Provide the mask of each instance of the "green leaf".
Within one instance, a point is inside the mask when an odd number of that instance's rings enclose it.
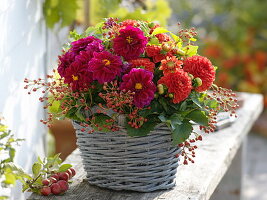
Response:
[[[0,135],[0,140],[8,136],[9,134],[9,132],[4,132],[4,133]]]
[[[76,112],[75,114],[80,121],[84,121],[85,119],[85,118],[81,112],[82,107],[79,107]]]
[[[180,40],[180,38],[176,35],[170,32],[171,37],[173,38],[175,42],[179,42]]]
[[[182,102],[180,106],[180,110],[183,111],[185,111],[187,107],[187,101],[186,100]]]
[[[153,120],[149,120],[143,124],[140,128],[136,129],[132,127],[127,123],[126,122],[126,127],[128,135],[131,136],[145,136],[149,134],[154,128],[157,123]]]
[[[179,144],[183,142],[187,139],[188,139],[190,135],[192,132],[193,128],[191,123],[187,121],[183,121],[183,123],[179,125],[176,125],[175,129],[173,130],[172,135],[173,144],[175,145]]]
[[[163,115],[159,115],[158,117],[161,121],[162,122],[166,122],[167,120],[165,116]]]
[[[191,112],[187,115],[186,114],[186,118],[191,120],[199,124],[200,125],[204,126],[208,126],[208,118],[205,113],[204,111],[196,110],[195,110]]]
[[[203,106],[203,103],[201,102],[199,98],[198,93],[194,92],[193,91],[190,95],[191,100],[200,108],[204,107]]]
[[[168,111],[168,106],[166,101],[169,101],[167,99],[163,98],[159,98],[159,103],[161,104],[165,111]]]
[[[193,56],[197,54],[198,46],[189,45],[185,47],[184,48],[184,49],[186,53],[187,56]]]
[[[5,178],[4,182],[5,184],[14,185],[16,181],[16,178],[14,174],[10,173],[5,173]]]
[[[149,41],[149,45],[159,45],[160,44],[158,38],[154,37],[152,37]]]
[[[103,126],[106,125],[112,125],[112,122],[106,122],[106,120],[110,120],[112,118],[104,114],[99,113],[101,114],[97,114],[93,115],[95,116],[95,119],[94,124],[96,124],[99,126],[97,127],[93,126],[93,129],[98,130],[98,128],[102,128],[101,132],[108,132],[111,130]]]
[[[171,32],[166,29],[161,27],[157,27],[152,33],[151,35],[158,35],[156,34]]]
[[[16,152],[14,148],[10,148],[9,150],[9,154],[10,160],[12,163],[15,156],[15,152]]]
[[[9,169],[14,173],[16,173],[16,175],[21,177],[24,178],[31,179],[31,176],[28,174],[20,167],[11,162],[10,163],[6,163],[4,164],[4,168]]]
[[[40,157],[38,155],[38,161],[40,164],[44,164]]]
[[[73,166],[70,164],[62,164],[60,167],[58,172],[64,172]]]
[[[176,125],[181,125],[182,123],[183,117],[179,114],[175,113],[169,117],[168,120],[170,120],[172,128],[175,129]]]
[[[37,177],[39,174],[42,167],[42,165],[40,163],[36,162],[35,162],[32,167],[32,170],[34,177]]]

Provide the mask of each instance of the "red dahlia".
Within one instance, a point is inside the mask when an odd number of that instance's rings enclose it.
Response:
[[[164,59],[168,56],[171,56],[171,53],[169,52],[165,54],[161,53],[162,49],[162,47],[160,46],[153,45],[149,45],[147,46],[146,46],[145,50],[148,57],[152,57],[154,62],[156,63],[159,62]]]
[[[199,56],[193,56],[188,58],[184,61],[183,70],[193,75],[195,79],[196,77],[200,78],[202,81],[202,85],[198,87],[195,88],[196,91],[201,92],[205,91],[210,88],[213,83],[215,79],[215,70],[210,60],[205,57]]]
[[[167,58],[161,61],[161,65],[159,69],[162,70],[163,70],[163,74],[172,73],[178,70],[179,68],[180,70],[183,63],[182,61],[177,59],[175,56],[170,56],[172,57],[167,57]]]
[[[155,65],[154,63],[149,60],[151,59],[145,58],[140,58],[133,60],[129,61],[129,64],[130,62],[132,68],[143,68],[149,71],[154,72]]]
[[[166,86],[168,89],[168,93],[170,93],[174,94],[173,103],[178,103],[186,99],[189,95],[191,91],[192,87],[191,79],[190,78],[187,73],[180,69],[173,73],[169,73],[164,75],[158,82],[158,84],[162,84]]]

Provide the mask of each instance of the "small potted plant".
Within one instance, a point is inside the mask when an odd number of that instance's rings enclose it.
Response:
[[[229,111],[230,115],[235,115],[236,103],[235,94],[230,90],[219,87],[214,84],[216,68],[208,59],[197,54],[198,47],[194,45],[196,33],[194,29],[181,29],[177,35],[152,22],[131,20],[119,21],[117,19],[109,18],[95,26],[89,28],[82,34],[71,32],[71,42],[65,45],[62,53],[59,57],[58,67],[53,74],[46,77],[52,81],[38,79],[33,81],[25,79],[29,93],[41,90],[44,95],[39,100],[47,103],[44,108],[48,110],[47,120],[40,120],[49,126],[54,118],[69,118],[73,120],[73,124],[76,129],[77,143],[80,149],[89,182],[96,185],[117,190],[125,189],[145,192],[160,189],[167,189],[173,187],[176,170],[181,155],[183,159],[183,165],[194,161],[196,147],[195,142],[202,139],[201,133],[194,130],[192,125],[197,124],[203,132],[207,133],[215,131],[216,115],[220,110]]]

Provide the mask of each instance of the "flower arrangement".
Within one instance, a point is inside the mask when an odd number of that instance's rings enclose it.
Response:
[[[116,19],[109,18],[94,27],[90,27],[82,34],[71,32],[72,41],[65,46],[62,53],[59,57],[58,67],[54,75],[47,75],[47,80],[40,79],[32,80],[25,79],[26,84],[25,89],[30,89],[29,93],[41,90],[44,95],[39,100],[47,104],[43,107],[48,110],[48,118],[40,121],[50,126],[54,118],[68,118],[80,122],[85,134],[91,134],[95,131],[105,132],[112,131],[116,132],[122,127],[117,122],[119,116],[125,116],[125,121],[123,125],[129,136],[146,136],[158,124],[163,123],[169,127],[173,145],[179,145],[182,150],[181,154],[184,158],[184,163],[192,162],[195,155],[194,149],[198,147],[193,142],[203,139],[201,135],[193,130],[193,123],[198,124],[205,133],[214,132],[217,113],[222,110],[229,111],[231,115],[236,115],[234,110],[238,107],[234,92],[214,85],[216,67],[208,59],[197,54],[198,47],[194,45],[196,33],[194,29],[181,29],[176,35],[155,23],[143,21],[127,20],[120,22]],[[92,127],[88,132],[86,127]]]

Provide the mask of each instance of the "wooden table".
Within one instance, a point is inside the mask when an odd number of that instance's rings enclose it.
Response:
[[[203,141],[200,142],[196,151],[195,164],[190,164],[186,166],[182,165],[178,167],[176,178],[176,185],[173,189],[148,193],[143,193],[124,191],[114,191],[93,186],[86,182],[86,175],[82,163],[79,150],[77,149],[66,159],[65,163],[71,163],[77,171],[77,175],[72,179],[74,179],[67,193],[62,196],[54,196],[44,197],[33,194],[27,199],[37,199],[46,200],[50,199],[65,200],[201,200],[214,199],[219,200],[220,187],[217,188],[227,170],[230,171],[230,180],[234,178],[234,182],[238,182],[235,186],[231,180],[233,187],[240,188],[240,184],[242,179],[242,158],[241,160],[242,150],[240,148],[247,134],[263,109],[263,95],[243,93],[241,94],[244,99],[244,105],[238,112],[239,117],[232,126],[229,127],[203,137]],[[233,160],[237,160],[233,163],[237,163],[235,167],[230,167]],[[236,194],[237,198],[240,198],[239,192],[237,189]],[[234,197],[228,198],[224,196],[223,200],[228,199],[234,199]],[[233,168],[235,170],[228,170],[229,168]],[[213,194],[215,189],[216,189],[217,193]]]

